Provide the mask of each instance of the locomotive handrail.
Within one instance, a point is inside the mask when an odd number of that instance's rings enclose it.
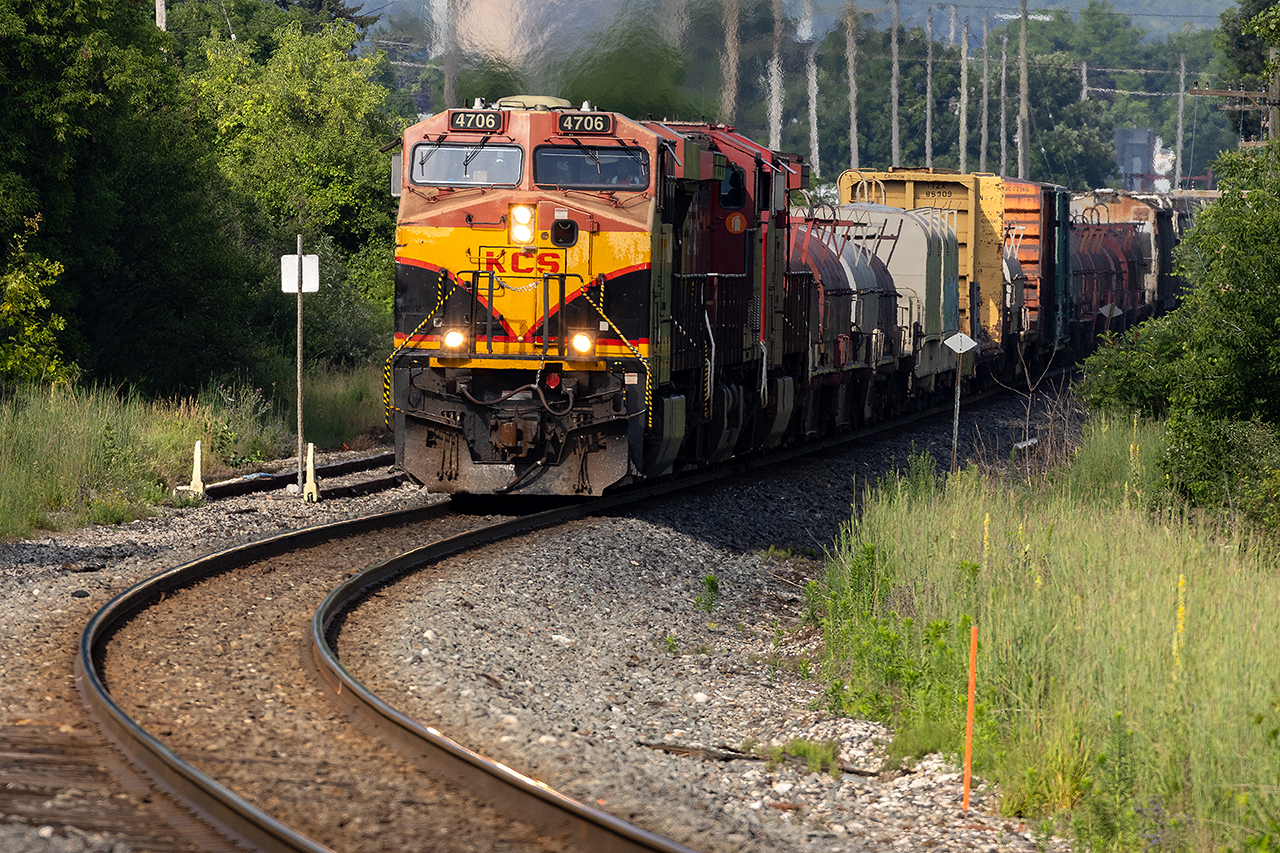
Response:
[[[457,276],[471,275],[472,317],[472,326],[474,330],[474,320],[480,306],[479,287],[479,276],[486,273],[488,279],[488,303],[486,321],[486,333],[487,349],[488,353],[493,353],[493,311],[495,275],[493,270],[483,270],[478,269],[458,271]],[[468,354],[473,354],[477,352],[473,333],[468,339]]]
[[[497,222],[475,222],[472,214],[468,213],[465,216],[465,220],[468,226],[472,228],[490,228],[494,230],[500,230],[506,228],[506,214],[502,214]]]
[[[559,299],[557,311],[558,331],[558,343],[557,347],[558,355],[563,358],[566,353],[565,345],[566,329],[565,311],[566,297],[566,278],[573,277],[585,285],[585,281],[581,275],[574,273],[544,273],[542,277],[543,295],[543,344],[542,353],[544,357],[548,354],[550,338],[550,279],[554,278],[558,280],[559,286]]]

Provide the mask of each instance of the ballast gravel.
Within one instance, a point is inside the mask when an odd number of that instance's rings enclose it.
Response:
[[[823,682],[804,676],[821,636],[804,619],[804,583],[823,577],[822,551],[834,543],[862,488],[922,449],[949,460],[952,422],[942,417],[892,438],[857,443],[655,501],[643,508],[580,520],[491,547],[431,580],[407,577],[348,617],[337,645],[346,667],[398,707],[468,745],[568,794],[701,850],[892,851],[1065,851],[1070,844],[995,814],[995,791],[976,781],[970,811],[961,811],[961,773],[943,756],[928,756],[906,772],[881,768],[882,747],[893,735],[879,724],[833,716],[826,710]],[[113,595],[144,578],[197,556],[287,529],[439,500],[440,496],[409,486],[374,495],[310,505],[277,494],[235,498],[115,527],[95,527],[0,545],[0,725],[76,714],[69,664],[83,623]],[[963,413],[961,455],[1000,459],[1027,434],[1027,411],[1017,398]],[[128,851],[126,846],[57,825],[14,824],[0,812],[0,851]],[[796,739],[838,742],[841,772],[814,772],[796,762],[771,763],[759,757]],[[1057,420],[1071,407],[1039,400],[1031,413],[1031,434],[1049,407]]]

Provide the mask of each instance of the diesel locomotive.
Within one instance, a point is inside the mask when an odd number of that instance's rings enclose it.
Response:
[[[850,428],[947,393],[959,369],[969,380],[1015,372],[1029,361],[1093,341],[1104,299],[1122,313],[1112,329],[1137,320],[1160,296],[1144,290],[1136,238],[1106,273],[1073,261],[1069,200],[1062,189],[931,170],[842,175],[839,203],[814,204],[807,201],[808,167],[799,155],[771,151],[723,124],[640,120],[551,97],[519,96],[442,112],[406,129],[393,183],[401,191],[395,250],[395,347],[388,363],[387,406],[394,423],[397,462],[411,477],[435,491],[472,494],[587,495]],[[982,344],[960,362],[943,342],[960,331]],[[1097,228],[1137,231],[1129,223],[1093,223]],[[1074,310],[1088,295],[1090,317]],[[1014,211],[1021,203],[1029,220],[1021,225]]]

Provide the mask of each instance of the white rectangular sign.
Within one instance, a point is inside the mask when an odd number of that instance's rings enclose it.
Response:
[[[286,293],[298,293],[298,255],[281,255],[281,271],[282,291]],[[304,293],[315,292],[319,291],[318,255],[303,255],[302,274],[302,289]]]

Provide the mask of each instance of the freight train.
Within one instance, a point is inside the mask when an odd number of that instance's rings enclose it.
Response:
[[[943,397],[959,372],[967,384],[1010,379],[1029,367],[1087,350],[1104,329],[1119,330],[1170,304],[1178,289],[1167,262],[1176,216],[1156,203],[1100,197],[1078,204],[1060,187],[934,170],[849,171],[839,178],[837,203],[809,203],[804,158],[768,150],[724,124],[641,120],[550,97],[522,96],[440,112],[406,129],[392,181],[400,196],[395,253],[395,348],[387,363],[386,403],[394,428],[397,462],[416,482],[445,493],[584,496],[843,431]],[[962,331],[980,345],[960,360],[944,343]]]

